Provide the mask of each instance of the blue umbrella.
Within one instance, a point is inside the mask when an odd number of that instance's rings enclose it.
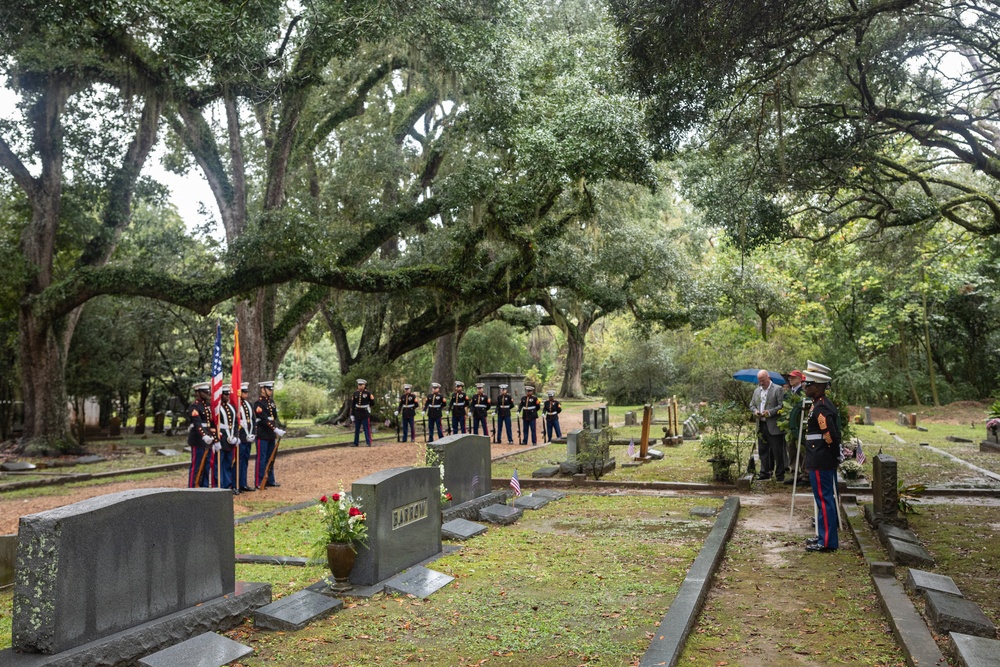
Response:
[[[754,383],[757,383],[757,374],[759,373],[759,369],[742,369],[733,374],[733,378],[737,380]],[[772,371],[768,371],[769,376],[774,383],[779,385],[783,385],[787,384],[784,378],[779,373]]]

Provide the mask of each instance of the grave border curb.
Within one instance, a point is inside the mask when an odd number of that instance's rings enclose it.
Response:
[[[726,546],[736,526],[740,508],[739,496],[731,496],[726,499],[700,552],[693,562],[672,603],[654,631],[654,637],[639,663],[639,667],[665,666],[676,667],[687,639],[701,610],[715,574],[723,558]]]

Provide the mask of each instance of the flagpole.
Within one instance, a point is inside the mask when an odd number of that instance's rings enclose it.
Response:
[[[807,402],[811,403],[810,399],[807,397],[802,399],[802,410],[799,414],[799,418],[800,422],[796,447],[796,457],[795,468],[793,475],[792,491],[789,524],[789,530],[791,530],[794,515],[794,511],[797,483],[800,459],[800,454],[803,431],[804,422],[802,418],[802,413],[804,410]]]

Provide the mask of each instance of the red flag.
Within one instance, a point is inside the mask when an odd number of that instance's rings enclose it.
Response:
[[[236,416],[236,422],[234,425],[234,432],[238,432],[242,413],[240,401],[241,397],[242,374],[241,373],[241,361],[238,330],[238,321],[234,330],[234,348],[231,381],[231,386],[230,401],[235,408]]]

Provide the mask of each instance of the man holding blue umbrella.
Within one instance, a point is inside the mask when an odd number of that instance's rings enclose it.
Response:
[[[783,389],[772,381],[769,371],[762,369],[757,372],[758,386],[754,392],[749,406],[758,426],[758,451],[761,467],[760,480],[768,480],[774,474],[776,480],[780,482],[784,480],[785,463],[784,448],[784,435],[778,424],[778,414],[783,403]]]

